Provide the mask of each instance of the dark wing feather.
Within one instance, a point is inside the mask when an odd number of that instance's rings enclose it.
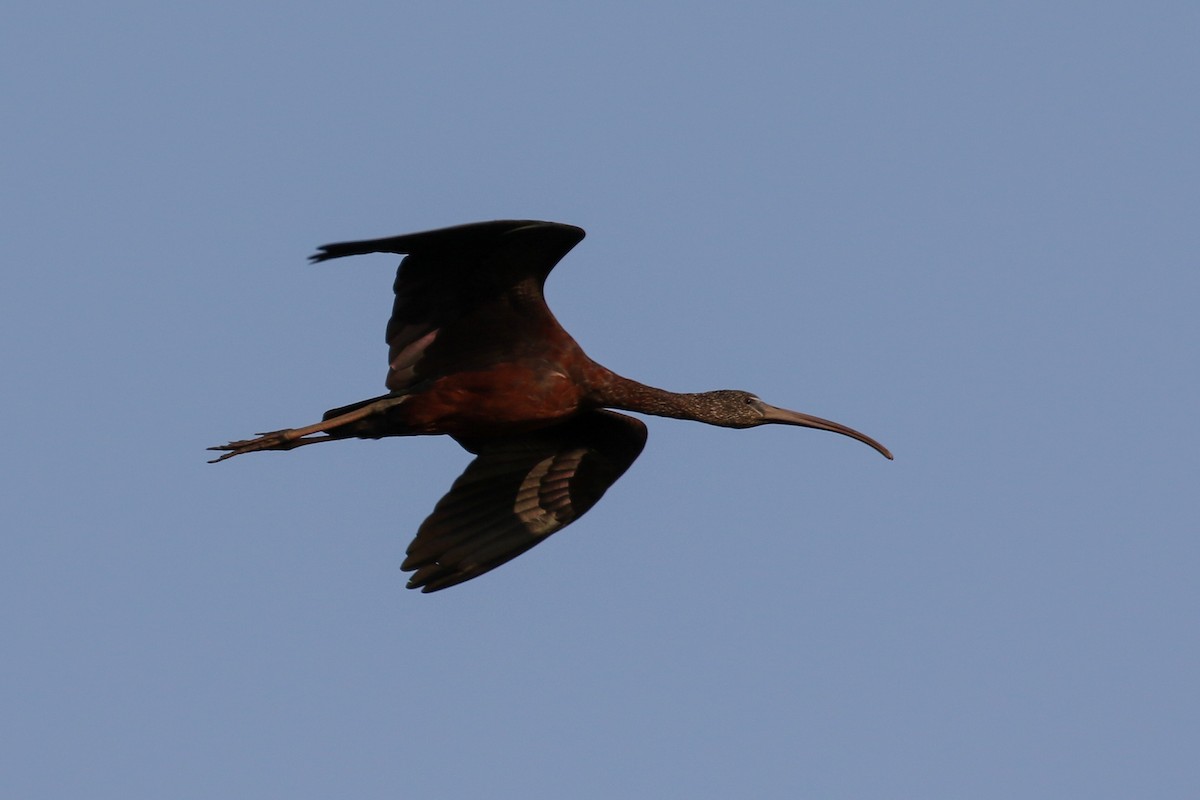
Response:
[[[408,549],[402,570],[414,572],[407,585],[430,593],[472,579],[520,555],[575,520],[592,507],[640,454],[647,438],[646,426],[639,420],[610,411],[588,412],[561,424],[519,436],[462,444],[477,455],[421,526]]]
[[[378,253],[405,254],[394,283],[395,300],[385,336],[389,347],[389,370],[386,385],[392,391],[401,391],[420,381],[521,355],[520,348],[553,340],[546,335],[561,330],[545,305],[541,289],[550,270],[584,237],[583,229],[558,223],[534,221],[495,221],[478,223],[389,238],[324,245],[311,259],[315,262],[351,255]]]

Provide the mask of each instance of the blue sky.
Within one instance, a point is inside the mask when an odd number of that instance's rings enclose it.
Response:
[[[1198,425],[1196,421],[1200,228],[1200,12],[1193,3],[811,4],[216,3],[181,8],[156,3],[30,4],[7,11],[0,35],[2,89],[0,326],[5,364],[4,535],[0,540],[0,796],[25,798],[412,797],[1184,798],[1200,789]],[[748,388],[770,402],[849,423],[890,446],[895,463],[846,438],[786,427],[734,431],[654,418],[644,456],[585,519],[497,572],[432,597],[406,591],[398,567],[410,536],[470,458],[448,439],[351,442],[207,465],[205,446],[318,419],[323,410],[382,392],[393,257],[306,265],[315,245],[495,218],[540,218],[579,224],[590,234],[550,277],[553,311],[593,357],[624,375],[670,389]]]

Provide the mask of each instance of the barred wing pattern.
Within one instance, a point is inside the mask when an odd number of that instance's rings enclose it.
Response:
[[[563,423],[528,434],[479,442],[459,442],[477,456],[421,526],[409,549],[401,569],[414,572],[407,586],[431,592],[464,582],[504,564],[573,522],[589,510],[640,455],[647,438],[646,426],[638,419],[602,409],[586,413]]]

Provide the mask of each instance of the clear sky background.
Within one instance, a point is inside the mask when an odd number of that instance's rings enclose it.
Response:
[[[1200,431],[1196,422],[1200,333],[1200,7],[1195,3],[792,3],[25,2],[7,10],[0,28],[0,233],[5,438],[0,582],[0,796],[7,798],[761,797],[784,798],[1192,798],[1200,795]],[[552,309],[593,358],[626,375],[672,390],[736,388],[862,429],[894,449],[895,463],[846,438],[788,427],[735,431],[654,418],[644,456],[584,520],[496,572],[435,596],[406,591],[398,567],[412,533],[470,458],[448,438],[350,442],[206,465],[205,446],[318,419],[325,409],[382,393],[393,256],[306,265],[315,245],[496,218],[540,218],[580,224],[590,234],[550,277]]]

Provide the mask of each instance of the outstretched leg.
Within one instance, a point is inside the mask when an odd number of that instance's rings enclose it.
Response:
[[[225,451],[222,455],[208,462],[216,463],[240,454],[258,451],[271,450],[287,451],[310,444],[354,437],[359,434],[353,429],[347,427],[368,417],[382,412],[403,401],[404,397],[385,397],[364,405],[350,406],[353,410],[340,415],[329,417],[318,423],[299,428],[287,429],[261,434],[255,439],[234,441],[229,444],[207,448],[214,451]]]

